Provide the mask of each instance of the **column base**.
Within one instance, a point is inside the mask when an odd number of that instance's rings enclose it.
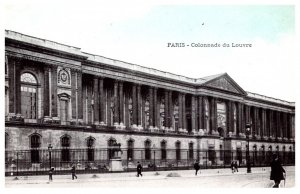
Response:
[[[100,124],[99,121],[95,121],[94,124],[95,125],[99,125]]]
[[[60,119],[57,117],[52,117],[52,124],[60,124]]]
[[[99,124],[101,126],[105,126],[105,124],[102,120]]]
[[[77,121],[78,125],[83,125],[84,124],[83,119],[78,119]]]
[[[204,134],[204,130],[203,129],[199,129],[198,131],[198,135],[203,136]]]
[[[121,130],[125,130],[126,126],[125,127],[124,123],[121,122],[119,126],[120,131]]]
[[[136,124],[134,124],[130,127],[134,130],[137,130],[138,128]]]
[[[137,126],[138,131],[142,131],[143,129],[144,128],[140,125]]]
[[[21,114],[9,113],[8,112],[7,119],[9,121],[20,122],[24,122],[24,118]]]

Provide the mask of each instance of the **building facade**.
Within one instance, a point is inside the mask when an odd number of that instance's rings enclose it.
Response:
[[[149,151],[154,148],[158,150],[156,157],[161,159],[184,158],[199,159],[201,164],[206,163],[211,163],[210,159],[199,154],[199,150],[212,150],[214,154],[219,155],[214,150],[223,150],[242,151],[246,150],[247,142],[245,127],[247,122],[252,124],[249,140],[249,150],[263,152],[272,150],[288,152],[294,151],[295,139],[295,103],[264,96],[245,91],[226,73],[195,79],[169,73],[83,52],[78,48],[6,30],[5,35],[5,143],[5,151],[30,150],[47,150],[50,143],[54,149],[66,150],[71,149],[108,149],[110,145],[117,142],[121,144],[121,149],[128,150],[121,157],[128,159],[145,160],[153,158],[153,153]],[[37,164],[40,160],[41,154],[31,153],[31,162]],[[179,154],[178,150],[186,150],[198,154],[184,156]],[[61,160],[67,161],[72,159],[73,155],[61,154]],[[163,151],[168,149],[175,149],[174,154]],[[143,154],[135,153],[138,149],[143,150]],[[98,156],[92,154],[95,161]],[[12,155],[8,160],[14,160]]]

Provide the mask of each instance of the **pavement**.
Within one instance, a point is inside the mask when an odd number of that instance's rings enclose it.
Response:
[[[247,168],[240,168],[238,173],[232,173],[230,168],[222,169],[201,169],[197,176],[195,176],[195,170],[161,171],[153,172],[143,172],[143,177],[136,177],[136,172],[111,173],[91,174],[77,174],[78,179],[72,180],[71,175],[53,175],[53,181],[49,182],[47,175],[31,176],[5,177],[5,187],[9,188],[28,187],[79,187],[93,187],[97,186],[106,187],[171,187],[189,187],[212,188],[220,187],[221,188],[271,188],[274,182],[269,180],[270,172],[270,167],[258,167],[252,168],[252,172],[247,174]],[[282,181],[280,187],[290,188],[295,186],[295,166],[284,167],[287,172],[286,182]],[[171,177],[167,176],[172,173]]]

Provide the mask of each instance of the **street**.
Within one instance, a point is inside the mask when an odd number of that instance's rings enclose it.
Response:
[[[77,180],[71,180],[71,175],[61,175],[54,176],[54,181],[49,183],[46,176],[41,176],[29,177],[23,181],[22,177],[18,180],[13,180],[13,177],[6,177],[6,182],[5,186],[8,188],[13,188],[24,187],[29,188],[36,187],[34,188],[47,187],[104,187],[109,188],[124,187],[128,188],[133,187],[137,188],[144,187],[154,188],[158,187],[169,188],[182,188],[186,187],[191,188],[263,188],[269,188],[273,186],[273,181],[269,181],[270,172],[270,168],[253,168],[252,173],[246,173],[246,169],[243,168],[237,173],[232,174],[230,169],[212,169],[202,170],[201,174],[195,175],[193,170],[181,171],[172,171],[150,172],[144,172],[142,177],[136,177],[134,172],[128,173],[98,174],[96,175],[83,175],[79,174]],[[295,167],[286,167],[287,175],[286,184],[282,180],[280,187],[290,188],[295,186]],[[181,177],[167,177],[171,172],[180,176]]]

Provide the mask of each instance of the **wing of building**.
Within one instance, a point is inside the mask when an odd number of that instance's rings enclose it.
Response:
[[[63,169],[72,163],[80,163],[83,167],[88,161],[90,170],[100,165],[110,166],[109,162],[114,156],[112,147],[118,145],[123,152],[119,156],[122,162],[123,169],[130,168],[130,164],[139,161],[150,168],[154,162],[157,167],[179,166],[187,167],[197,159],[204,166],[225,166],[235,159],[243,166],[246,159],[244,153],[247,149],[247,139],[253,161],[257,164],[268,164],[270,153],[279,152],[283,161],[290,162],[290,153],[294,153],[295,137],[295,103],[281,100],[245,91],[226,73],[195,79],[108,58],[83,52],[78,48],[43,39],[38,38],[11,31],[5,31],[5,131],[6,171],[13,172],[17,159],[19,167],[23,164],[25,169],[45,169],[49,161],[48,152],[52,152],[52,159],[57,168]],[[251,124],[249,134],[246,130],[247,123]]]

